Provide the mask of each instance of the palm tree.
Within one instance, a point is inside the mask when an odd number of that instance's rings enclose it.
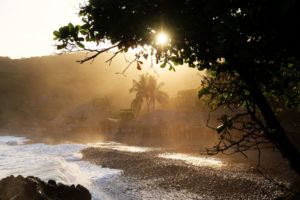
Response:
[[[134,111],[134,112],[138,114],[140,111],[141,110],[144,98],[145,98],[147,102],[148,99],[147,94],[147,74],[145,75],[141,75],[139,81],[133,80],[133,84],[132,88],[130,88],[129,92],[132,93],[136,92],[136,96],[134,100],[132,101],[131,106],[131,107]]]
[[[130,88],[129,92],[131,93],[135,92],[136,96],[134,100],[132,101],[131,106],[134,111],[138,114],[140,111],[142,107],[144,100],[145,100],[147,107],[147,112],[151,112],[150,111],[155,109],[155,105],[156,101],[160,103],[163,103],[167,101],[168,97],[168,95],[164,92],[159,89],[165,84],[163,83],[159,83],[158,85],[157,79],[153,76],[146,74],[140,76],[140,80],[139,81],[133,80],[133,84],[132,88]]]
[[[150,99],[150,106],[152,106],[152,111],[156,109],[155,108],[156,101],[160,103],[166,103],[168,99],[168,94],[159,89],[165,84],[163,82],[159,83],[158,83],[156,78],[153,76],[149,76],[148,79],[148,86],[150,94],[149,93]]]

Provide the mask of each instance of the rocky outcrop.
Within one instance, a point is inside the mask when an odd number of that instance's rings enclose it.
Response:
[[[60,183],[56,183],[54,180],[50,180],[47,182],[45,182],[36,177],[29,176],[25,178],[21,176],[13,177],[15,176],[10,176],[5,178],[0,181],[0,200],[91,200],[91,195],[89,191],[84,187],[80,185],[75,185],[68,186]]]

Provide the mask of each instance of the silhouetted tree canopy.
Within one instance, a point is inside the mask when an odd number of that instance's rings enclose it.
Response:
[[[277,118],[271,105],[272,100],[283,102],[281,106],[299,109],[299,41],[297,29],[299,22],[297,15],[298,6],[296,0],[257,0],[253,1],[223,0],[181,0],[177,1],[165,0],[135,0],[129,1],[117,0],[113,1],[101,0],[91,0],[81,6],[79,14],[83,24],[74,26],[70,24],[54,32],[55,37],[58,41],[57,49],[80,50],[95,52],[93,56],[86,57],[82,62],[93,59],[101,53],[114,47],[118,47],[117,53],[125,52],[130,48],[142,47],[136,57],[136,61],[139,66],[139,59],[146,58],[155,59],[156,63],[161,63],[161,67],[169,66],[169,70],[175,70],[174,66],[186,63],[191,67],[201,70],[207,69],[212,72],[203,89],[199,92],[199,96],[209,94],[221,105],[234,105],[237,111],[242,104],[246,108],[252,122],[259,125],[258,129],[255,124],[249,127],[250,133],[253,129],[259,137],[263,137],[271,141],[290,162],[293,169],[300,173],[300,154],[287,137]],[[214,149],[218,152],[222,152],[229,147],[236,146],[236,151],[241,152],[239,140],[230,138],[230,143],[226,145],[226,140]],[[86,47],[84,42],[93,42],[97,44],[110,39],[112,46],[105,49],[90,49]],[[156,38],[160,32],[166,32],[169,37],[165,45],[157,43]],[[223,118],[224,126],[231,126],[232,122],[227,116]],[[246,133],[240,137],[242,141],[250,140],[251,134]],[[219,134],[226,131],[228,127],[218,130]],[[263,116],[263,120],[258,118],[258,113]],[[145,45],[153,47],[149,51]],[[242,126],[244,130],[248,126]]]

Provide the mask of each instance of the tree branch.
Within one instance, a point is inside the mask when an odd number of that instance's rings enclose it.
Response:
[[[77,62],[81,64],[82,64],[87,61],[91,60],[95,58],[102,53],[103,53],[118,46],[119,45],[113,45],[113,46],[100,50],[92,50],[94,51],[98,52],[97,53],[91,56],[84,58],[86,59],[75,61]],[[84,49],[86,50],[90,51],[88,49]]]

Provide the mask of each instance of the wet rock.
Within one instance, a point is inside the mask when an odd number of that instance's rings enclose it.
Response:
[[[29,176],[25,178],[22,176],[13,177],[15,176],[10,176],[5,178],[0,181],[0,200],[60,200],[91,200],[91,195],[89,191],[84,187],[80,185],[75,186],[73,185],[69,186],[50,180],[47,183],[43,181],[36,177]]]

